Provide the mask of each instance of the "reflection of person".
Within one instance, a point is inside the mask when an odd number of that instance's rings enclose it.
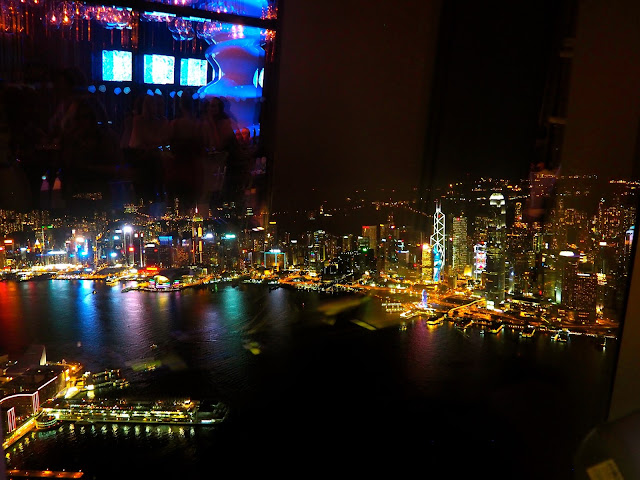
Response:
[[[129,147],[132,132],[133,124],[133,120],[136,115],[140,115],[142,112],[142,106],[144,97],[140,95],[135,97],[132,109],[126,113],[123,124],[123,130],[120,144],[122,149],[128,149]]]
[[[156,149],[161,146],[166,144],[166,138],[168,123],[168,119],[158,110],[159,104],[154,95],[146,95],[142,103],[142,108],[139,114],[134,114],[129,142],[129,147],[135,149],[147,151]]]
[[[222,151],[229,151],[234,145],[236,138],[229,115],[225,112],[223,103],[221,99],[216,97],[206,100],[206,107],[203,122],[203,127],[206,145],[209,150]]]
[[[57,98],[57,105],[48,126],[49,130],[49,141],[56,146],[60,140],[66,119],[69,114],[69,110],[76,99],[81,98],[86,98],[88,94],[86,77],[80,70],[74,67],[69,67],[58,73],[54,78],[54,94]]]
[[[163,163],[162,148],[167,145],[168,121],[159,108],[161,105],[159,99],[152,95],[146,95],[142,103],[142,108],[140,114],[134,114],[129,145],[133,152],[132,156],[141,175],[138,187],[140,189],[142,196],[148,200],[160,200],[164,195],[162,181],[162,169],[157,167]]]
[[[169,123],[168,132],[168,139],[171,151],[171,156],[165,165],[164,176],[169,200],[179,197],[180,205],[188,209],[195,207],[201,191],[203,182],[202,165],[205,152],[203,131],[200,127],[200,123],[194,112],[194,100],[190,95],[186,94],[180,97],[179,106],[179,115]]]
[[[108,183],[116,178],[116,172],[122,161],[119,139],[108,123],[106,112],[102,104],[89,98],[80,97],[70,103],[61,125],[60,148],[62,171],[62,181],[63,195],[67,201],[72,201],[73,195],[80,193],[99,193],[108,196]]]
[[[529,221],[537,221],[542,220],[549,207],[551,198],[558,174],[558,170],[554,171],[548,169],[543,161],[541,161],[532,166],[530,174],[530,195],[528,199],[523,214]]]
[[[216,96],[205,100],[205,108],[202,118],[202,129],[207,153],[203,167],[203,177],[204,181],[201,195],[199,201],[201,211],[208,207],[212,199],[219,195],[223,195],[224,183],[233,184],[234,179],[229,177],[233,177],[236,169],[234,161],[237,153],[237,140],[233,128],[232,120],[226,112],[222,100]]]
[[[15,121],[14,114],[19,110],[10,108],[9,98],[16,98],[17,89],[5,87],[4,83],[0,79],[0,209],[21,210],[30,203],[30,186],[26,175],[22,167],[16,159],[16,145],[11,123]]]

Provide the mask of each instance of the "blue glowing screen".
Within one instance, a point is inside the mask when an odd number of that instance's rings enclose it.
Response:
[[[132,81],[132,52],[127,51],[109,50],[102,50],[102,77],[103,81]]]
[[[206,85],[207,81],[208,64],[207,60],[203,59],[188,58],[186,59],[181,59],[180,64],[180,86],[201,86]]]
[[[159,55],[152,54],[150,55],[144,55],[144,82],[148,84],[174,84],[174,75],[175,57],[171,56]]]

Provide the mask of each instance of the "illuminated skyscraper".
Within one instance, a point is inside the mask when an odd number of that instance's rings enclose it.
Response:
[[[369,242],[368,244],[370,248],[377,252],[378,242],[378,225],[372,225],[368,226],[362,226],[362,237],[368,238]]]
[[[423,280],[431,281],[433,278],[433,250],[430,244],[424,243],[422,246],[422,257],[421,262],[422,268],[421,275]]]
[[[198,208],[196,207],[194,215],[192,222],[192,236],[193,258],[193,262],[197,264],[203,264],[203,220],[202,216],[198,213]]]
[[[465,267],[467,263],[468,250],[467,241],[467,221],[466,217],[461,216],[459,217],[454,217],[452,223],[453,253],[453,269],[456,275],[460,276],[464,275]]]
[[[473,276],[477,281],[486,270],[487,259],[486,250],[486,244],[482,243],[474,245],[474,256],[473,263],[474,261]]]
[[[445,215],[441,210],[441,206],[438,202],[434,215],[434,232],[431,237],[431,244],[433,247],[433,278],[434,282],[438,282],[442,271],[444,267],[445,257]]]
[[[326,234],[324,230],[318,230],[308,237],[309,242],[308,246],[309,252],[309,268],[319,274],[322,271],[326,257],[326,249],[325,244]]]
[[[581,273],[577,272],[573,282],[573,296],[575,304],[576,314],[577,320],[583,322],[592,322],[595,320],[597,299],[597,278],[596,274],[590,273]]]
[[[489,203],[489,218],[486,273],[485,294],[488,306],[492,305],[497,308],[505,300],[505,259],[506,237],[506,205],[504,197],[501,193],[495,193],[490,196]]]

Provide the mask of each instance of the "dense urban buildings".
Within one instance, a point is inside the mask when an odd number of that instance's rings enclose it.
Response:
[[[122,213],[120,219],[106,219],[107,212],[96,213],[92,217],[52,216],[51,212],[38,210],[27,213],[3,210],[1,228],[4,233],[0,261],[5,273],[30,276],[60,269],[80,275],[110,267],[170,269],[191,268],[212,275],[237,275],[305,269],[319,276],[348,275],[351,281],[359,281],[365,273],[375,281],[385,278],[396,278],[412,282],[441,283],[453,288],[462,287],[486,297],[489,308],[504,309],[515,299],[527,298],[554,306],[554,316],[577,322],[593,323],[599,318],[620,319],[624,298],[620,293],[628,282],[631,240],[636,218],[635,201],[638,183],[630,181],[602,181],[593,176],[557,178],[558,207],[553,209],[550,224],[544,225],[526,216],[527,191],[535,186],[485,179],[457,184],[455,191],[443,191],[431,212],[419,212],[434,219],[431,229],[417,232],[410,223],[395,223],[393,214],[408,210],[408,203],[377,205],[380,224],[358,226],[357,210],[351,219],[351,231],[309,230],[298,235],[283,231],[276,237],[277,220],[256,227],[241,229],[242,217],[235,225],[219,222],[224,216],[196,214],[181,216],[169,211],[157,219],[148,215]],[[278,219],[287,213],[273,212],[270,218]],[[326,207],[321,215],[330,218],[330,211]]]

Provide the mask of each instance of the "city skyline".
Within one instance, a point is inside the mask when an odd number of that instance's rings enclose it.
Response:
[[[620,181],[607,183],[592,176],[557,178],[554,194],[557,203],[541,216],[526,215],[532,197],[525,186],[502,180],[479,180],[470,184],[459,183],[442,193],[431,212],[419,212],[411,202],[373,202],[368,206],[381,216],[372,226],[360,220],[357,234],[327,230],[320,220],[345,215],[322,207],[307,220],[307,230],[294,233],[274,220],[267,227],[237,229],[238,221],[220,225],[219,219],[200,213],[191,217],[181,216],[177,210],[159,219],[134,210],[126,217],[110,219],[104,214],[79,222],[69,217],[57,218],[41,212],[13,217],[6,211],[1,211],[4,244],[0,253],[0,265],[6,271],[58,263],[85,266],[92,270],[112,266],[117,266],[158,269],[195,268],[204,272],[240,274],[279,265],[278,269],[308,270],[320,275],[350,275],[355,281],[367,270],[371,275],[445,284],[452,288],[464,284],[486,298],[490,308],[499,309],[509,298],[526,297],[542,299],[578,311],[586,304],[590,305],[584,321],[593,322],[597,316],[618,317],[622,312],[623,295],[628,279],[632,234],[637,219],[635,205],[638,182]],[[577,302],[574,290],[597,289],[601,292],[597,303]],[[428,220],[421,229],[413,222],[405,223],[397,214],[404,211]],[[552,198],[549,192],[538,200],[544,204]],[[358,202],[355,214],[367,204]],[[535,193],[535,181],[527,186]],[[425,244],[432,254],[424,256]]]

